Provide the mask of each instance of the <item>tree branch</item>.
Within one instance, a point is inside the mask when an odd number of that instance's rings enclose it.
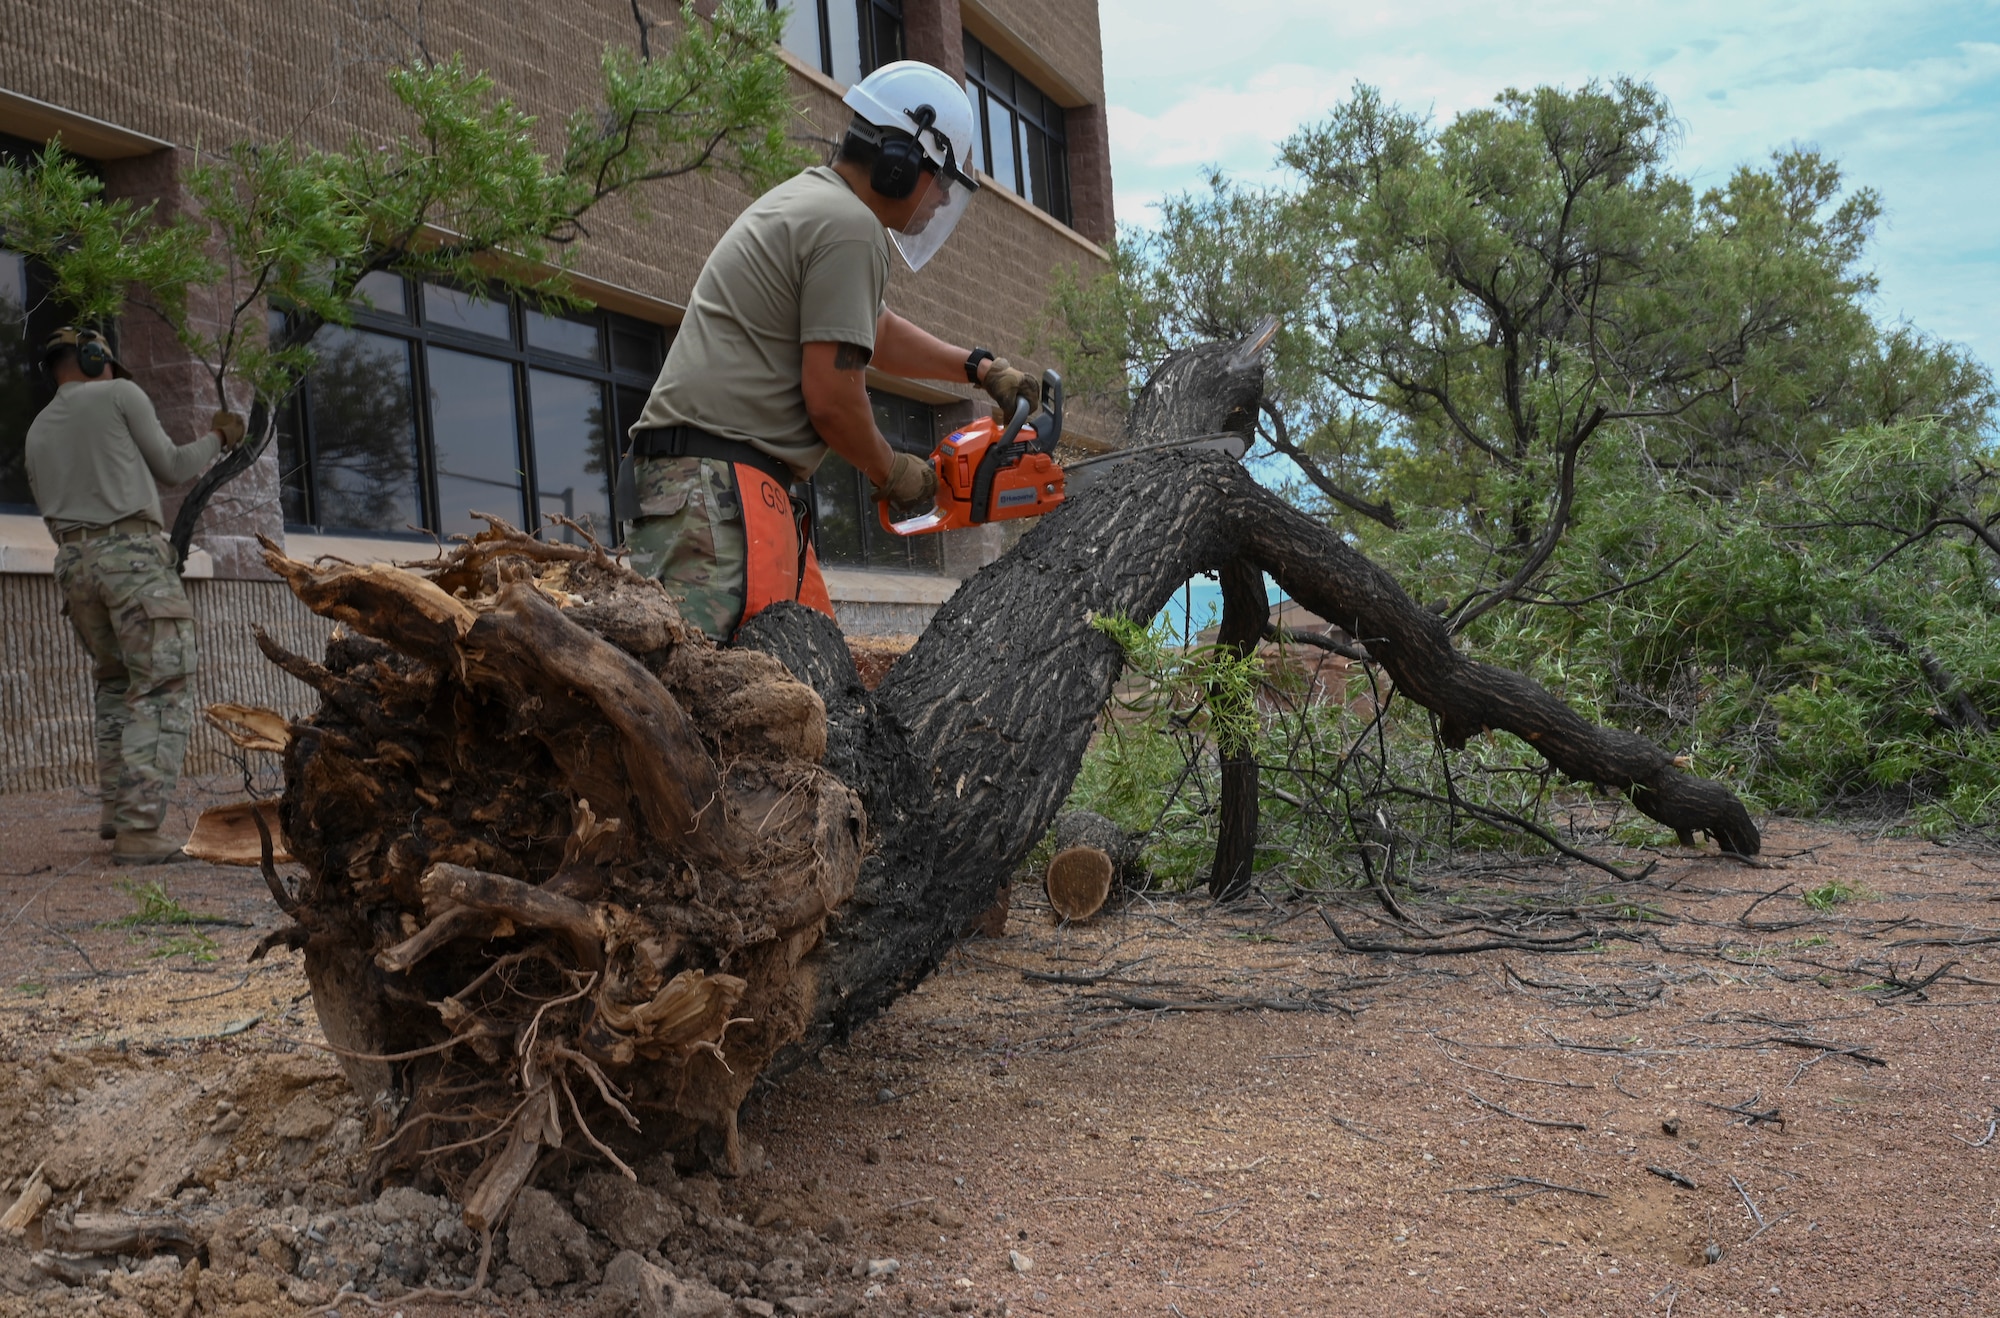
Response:
[[[1542,536],[1514,575],[1501,585],[1468,597],[1451,615],[1450,631],[1457,635],[1480,616],[1515,596],[1547,562],[1567,526],[1575,494],[1575,468],[1579,452],[1607,415],[1606,408],[1598,406],[1562,451],[1557,504]]]
[[[1265,436],[1273,448],[1290,459],[1322,493],[1339,505],[1379,523],[1391,530],[1400,530],[1400,525],[1389,502],[1371,503],[1337,486],[1315,462],[1291,441],[1282,413],[1267,398],[1260,405],[1262,411],[1273,423]]]

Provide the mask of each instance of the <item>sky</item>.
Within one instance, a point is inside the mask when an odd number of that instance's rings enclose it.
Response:
[[[1444,121],[1509,87],[1564,86],[1626,74],[1649,81],[1670,99],[1685,130],[1673,166],[1700,187],[1720,185],[1739,164],[1763,165],[1773,149],[1810,144],[1841,163],[1850,184],[1874,187],[1886,207],[1871,253],[1880,284],[1876,314],[1963,344],[2000,373],[2000,0],[1676,0],[1600,0],[1478,0],[1347,0],[1100,0],[1116,206],[1121,223],[1150,226],[1158,198],[1198,186],[1208,165],[1242,178],[1271,179],[1274,147],[1295,128],[1320,119],[1359,82],[1379,87],[1390,101]]]

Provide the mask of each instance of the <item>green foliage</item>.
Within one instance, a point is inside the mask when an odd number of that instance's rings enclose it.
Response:
[[[1216,771],[1200,749],[1212,740],[1255,739],[1261,727],[1255,698],[1263,673],[1258,658],[1213,645],[1175,649],[1171,630],[1163,621],[1151,627],[1123,617],[1097,616],[1092,625],[1118,642],[1126,657],[1127,677],[1114,701],[1115,709],[1086,757],[1071,795],[1071,804],[1103,814],[1129,832],[1146,837],[1141,863],[1161,883],[1174,889],[1189,886],[1204,876],[1213,844],[1210,804],[1217,789]]]
[[[343,272],[343,257],[364,247],[364,230],[352,207],[345,205],[337,158],[287,141],[266,147],[238,144],[196,160],[185,177],[208,231],[208,249],[221,254],[214,277],[204,281],[227,303],[223,317],[169,317],[182,344],[196,359],[211,365],[219,406],[226,405],[224,381],[233,378],[246,382],[257,397],[281,400],[309,366],[312,356],[305,342],[274,340],[266,333],[265,303],[284,306],[315,324],[348,322],[351,287]]]
[[[1812,909],[1824,912],[1849,901],[1871,895],[1862,886],[1840,878],[1835,878],[1801,893],[1801,901]]]
[[[1282,186],[1247,186],[1212,173],[1203,188],[1162,202],[1157,230],[1122,234],[1113,270],[1091,282],[1060,280],[1049,304],[1043,346],[1102,393],[1131,388],[1172,347],[1240,336],[1266,312],[1281,315],[1268,389],[1305,461],[1334,483],[1449,529],[1505,575],[1562,525],[1563,460],[1602,432],[1622,432],[1676,479],[1727,494],[1814,455],[1825,440],[1852,427],[1936,416],[1956,429],[1979,428],[1995,402],[1989,374],[1959,350],[1904,327],[1878,328],[1865,308],[1875,282],[1862,263],[1881,202],[1869,189],[1847,190],[1837,165],[1806,149],[1777,152],[1766,169],[1740,168],[1723,187],[1701,194],[1668,168],[1676,131],[1671,109],[1652,87],[1623,79],[1575,90],[1510,91],[1440,127],[1395,107],[1367,87],[1281,147]]]
[[[183,955],[198,963],[212,963],[220,955],[215,940],[197,927],[198,917],[175,898],[155,879],[141,884],[122,882],[117,888],[133,901],[133,910],[111,922],[114,926],[128,928],[134,941],[152,940],[153,945],[148,954],[151,958],[160,959]],[[174,933],[161,932],[169,929],[180,930]]]
[[[1212,645],[1174,648],[1172,629],[1163,618],[1149,626],[1118,616],[1094,616],[1092,625],[1119,643],[1135,685],[1117,701],[1127,712],[1154,721],[1200,730],[1221,743],[1237,743],[1255,738],[1259,724],[1255,698],[1263,678],[1263,666],[1255,654],[1238,655],[1231,648]]]
[[[191,924],[195,918],[192,912],[165,890],[159,880],[150,880],[143,883],[121,882],[116,885],[118,890],[133,901],[134,909],[111,923],[123,927]]]
[[[1256,873],[1307,889],[1371,883],[1377,873],[1396,883],[1408,864],[1440,860],[1458,847],[1532,855],[1545,849],[1462,804],[1529,816],[1541,813],[1551,797],[1549,773],[1530,747],[1511,738],[1484,739],[1452,756],[1441,750],[1426,712],[1391,700],[1379,712],[1367,674],[1353,674],[1339,690],[1306,690],[1306,678],[1202,647],[1182,656],[1164,645],[1165,633],[1153,633],[1161,662],[1139,647],[1118,698],[1086,755],[1068,805],[1096,811],[1143,838],[1142,867],[1163,887],[1185,890],[1208,879],[1221,805],[1217,731],[1243,736],[1260,767],[1262,798]],[[1218,722],[1207,705],[1230,686],[1212,679],[1232,668],[1254,683],[1242,697],[1248,711],[1242,722]],[[1413,799],[1404,786],[1432,793],[1445,801]]]
[[[1630,442],[1609,443],[1579,500],[1583,513],[1526,604],[1483,617],[1464,637],[1479,658],[1523,669],[1551,685],[1588,717],[1643,732],[1690,758],[1694,771],[1729,782],[1757,808],[1809,813],[1823,808],[1910,811],[1928,833],[2000,820],[2000,738],[1964,718],[1962,701],[1991,725],[2000,721],[2000,598],[1994,557],[1976,541],[1936,533],[1910,544],[1905,530],[1948,492],[1960,498],[1992,459],[1989,444],[1932,422],[1856,430],[1829,442],[1817,467],[1725,499],[1655,481]],[[1437,558],[1406,558],[1393,538],[1378,549],[1405,576],[1446,594],[1465,585]]]
[[[215,940],[205,933],[193,932],[163,939],[157,942],[148,954],[153,959],[165,959],[177,956],[187,956],[192,963],[209,964],[219,960],[219,947]]]
[[[678,41],[666,57],[652,58],[649,43],[640,50],[610,46],[602,59],[603,103],[596,111],[578,111],[570,119],[562,173],[595,196],[623,192],[639,184],[690,173],[722,170],[761,190],[784,179],[807,162],[788,136],[793,116],[785,63],[776,55],[785,16],[754,0],[725,0],[705,24],[696,18],[693,4],[682,4]]]
[[[1522,838],[1461,807],[1410,799],[1398,785],[1434,786],[1439,794],[1519,814],[1535,814],[1548,795],[1548,773],[1528,747],[1511,739],[1482,741],[1447,761],[1423,710],[1378,700],[1371,676],[1352,673],[1337,690],[1309,687],[1318,677],[1269,669],[1259,658],[1208,645],[1176,650],[1168,627],[1145,628],[1127,619],[1099,617],[1094,624],[1122,644],[1128,672],[1072,787],[1069,805],[1099,812],[1143,839],[1142,865],[1160,885],[1180,890],[1205,881],[1212,862],[1220,799],[1219,746],[1246,746],[1261,766],[1263,799],[1256,871],[1307,888],[1365,883],[1408,862],[1436,858],[1458,845],[1517,851]]]
[[[1961,349],[1871,316],[1868,246],[1882,202],[1813,150],[1790,148],[1702,193],[1671,170],[1676,124],[1665,101],[1647,85],[1619,79],[1574,90],[1511,91],[1442,125],[1394,108],[1367,87],[1282,146],[1280,184],[1250,187],[1219,175],[1162,205],[1157,230],[1122,234],[1113,271],[1094,281],[1059,281],[1044,334],[1052,353],[1111,393],[1129,390],[1170,349],[1241,335],[1266,312],[1283,316],[1266,384],[1280,421],[1265,438],[1308,479],[1282,492],[1336,519],[1420,601],[1440,601],[1469,652],[1536,677],[1594,720],[1646,733],[1766,810],[1906,811],[1928,833],[2000,823],[2000,456],[1994,449],[1992,376]],[[1517,814],[1545,813],[1553,790],[1532,752],[1501,735],[1449,756],[1427,750],[1418,722],[1391,716],[1378,731],[1377,760],[1404,784],[1443,794],[1447,770]],[[1628,845],[1662,843],[1660,830],[1636,820],[1615,832]],[[1405,805],[1395,816],[1417,838],[1440,817]]]
[[[102,329],[121,312],[134,286],[147,290],[156,308],[171,319],[184,315],[187,287],[213,279],[217,266],[204,253],[205,232],[186,216],[158,222],[153,206],[103,198],[103,183],[53,143],[27,167],[0,162],[0,246],[38,258],[47,269],[73,322]]]

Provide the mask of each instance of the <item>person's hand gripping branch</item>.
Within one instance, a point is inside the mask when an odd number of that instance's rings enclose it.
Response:
[[[223,449],[227,451],[232,449],[243,440],[246,433],[246,423],[242,416],[227,410],[218,410],[212,418],[211,429],[221,440]]]

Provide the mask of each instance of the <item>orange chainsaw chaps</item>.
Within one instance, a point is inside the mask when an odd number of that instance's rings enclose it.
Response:
[[[835,618],[833,606],[813,548],[807,544],[801,572],[798,532],[788,491],[763,470],[749,464],[733,463],[744,520],[748,548],[745,579],[745,603],[741,621],[746,622],[774,603],[794,601]]]

